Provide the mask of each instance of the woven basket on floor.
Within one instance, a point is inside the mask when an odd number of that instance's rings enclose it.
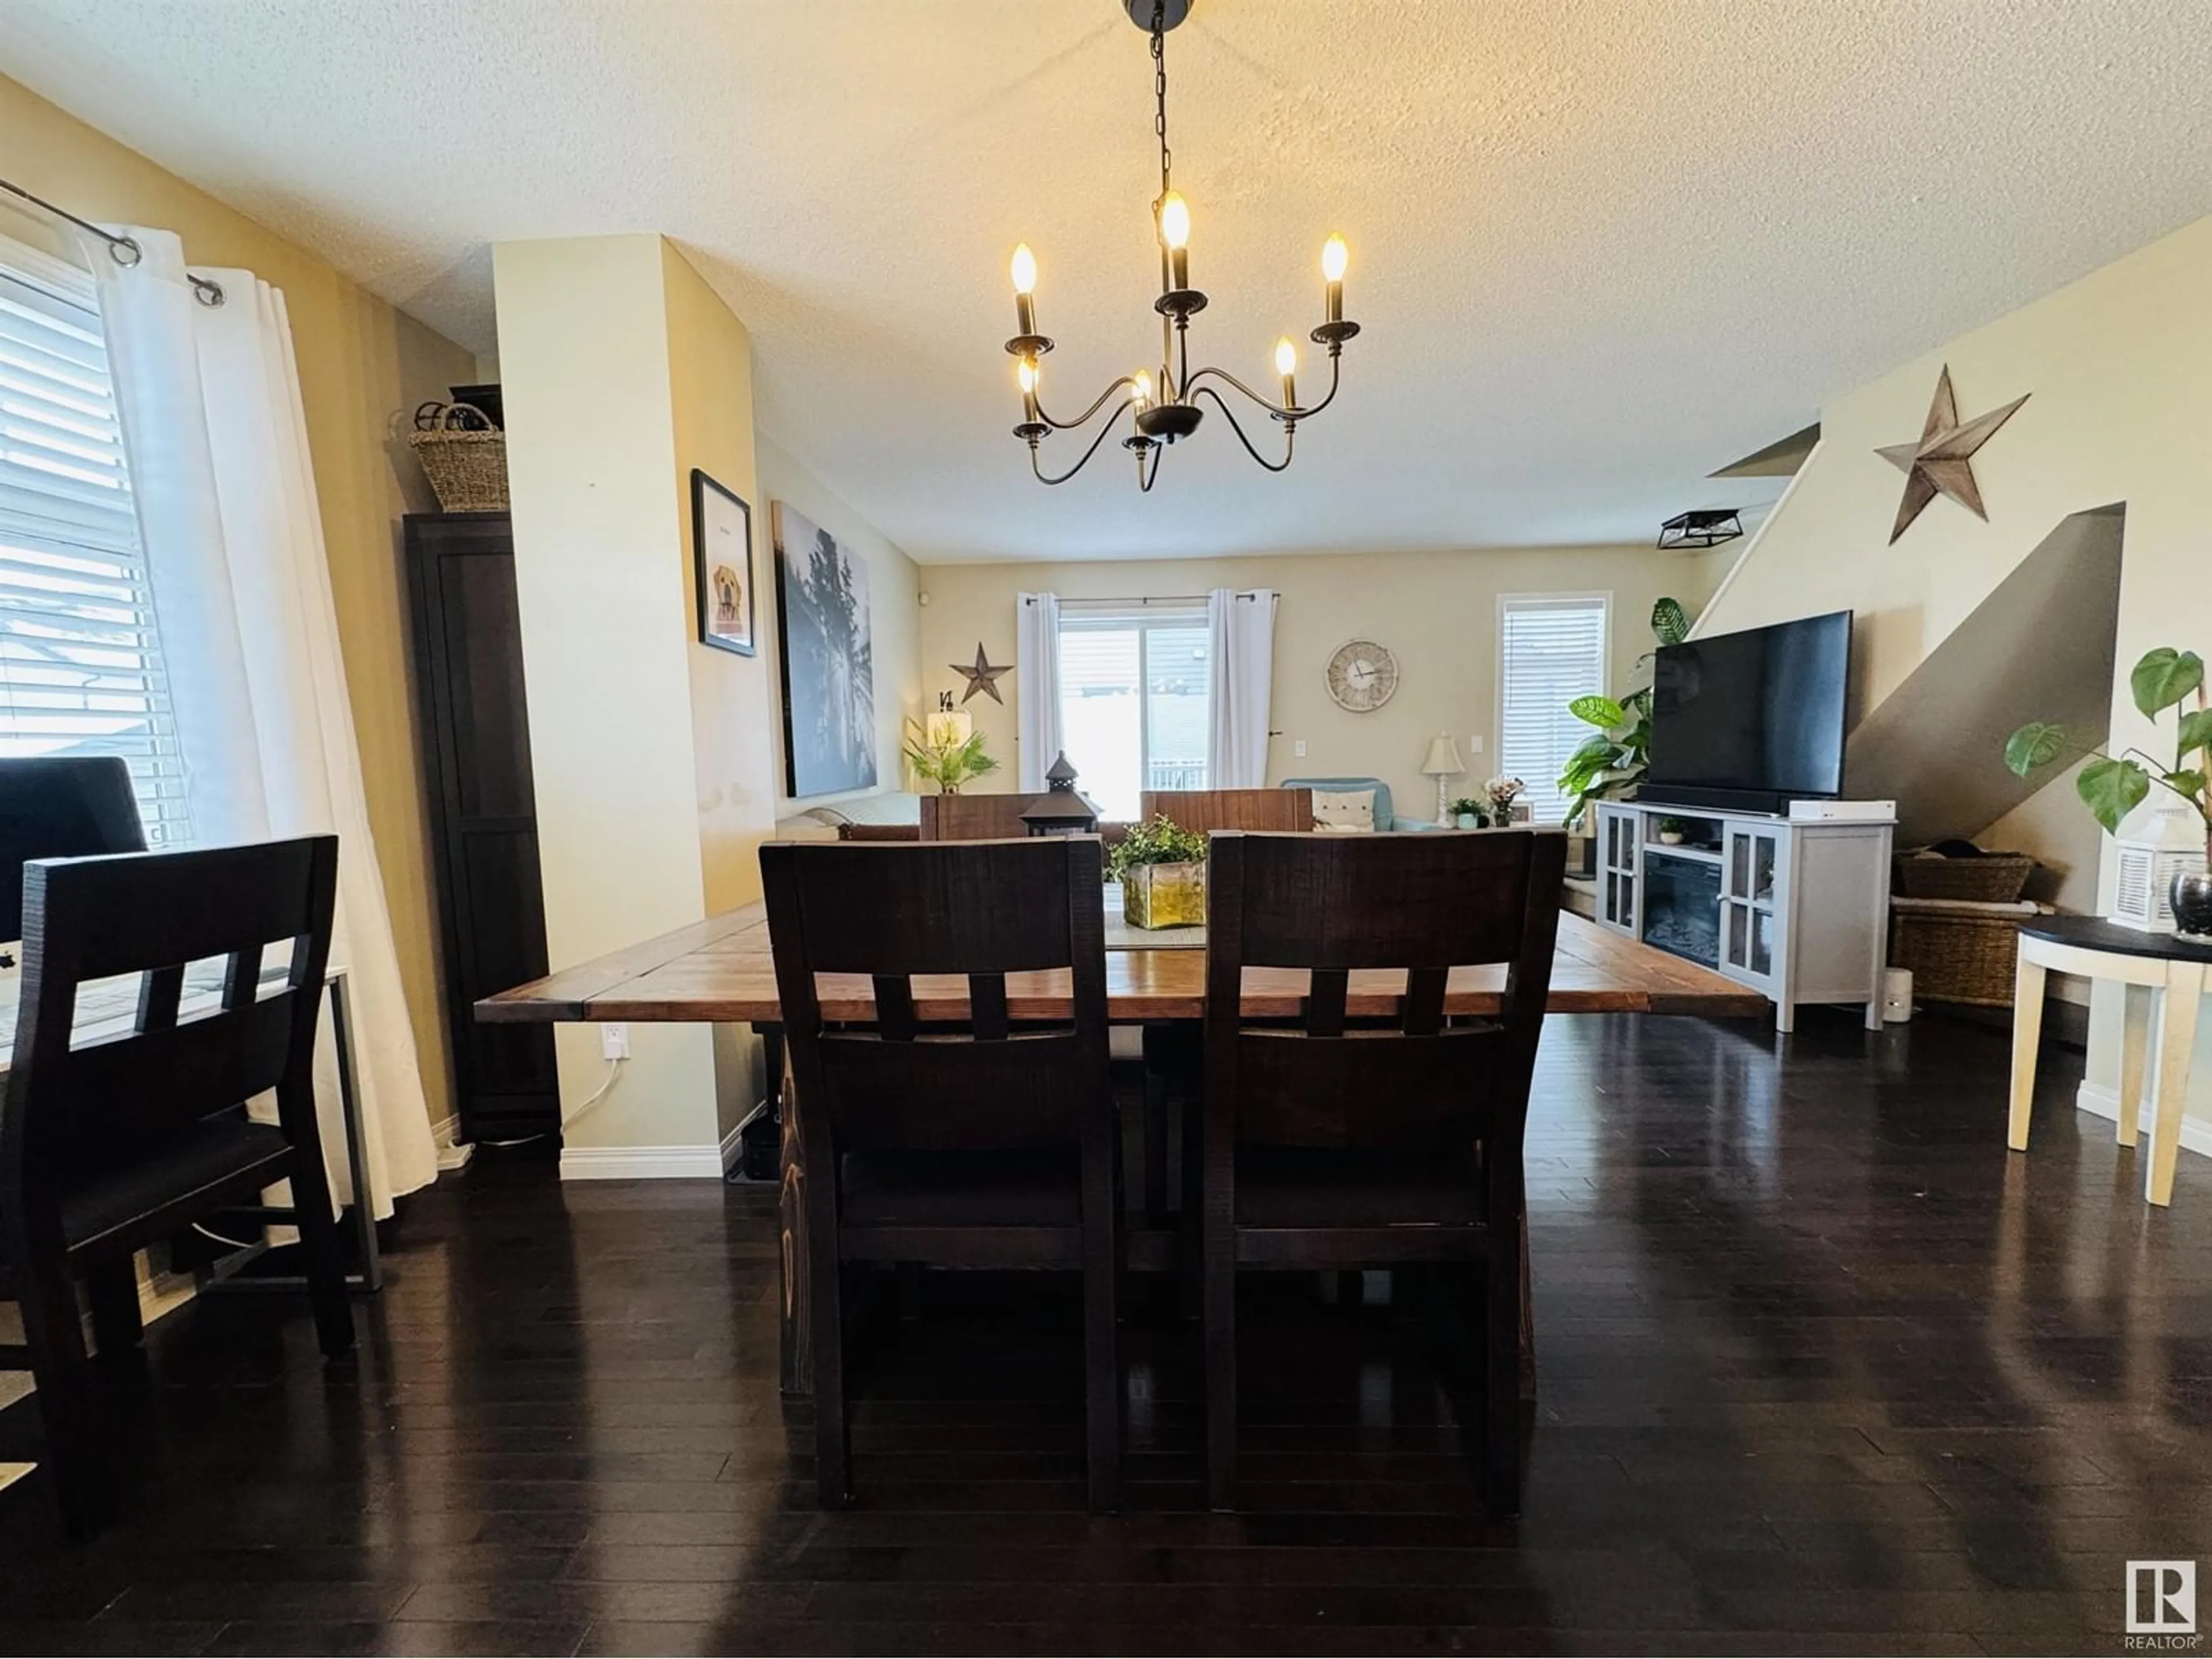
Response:
[[[2006,903],[2019,900],[2037,865],[2033,857],[1994,852],[1979,857],[1948,857],[1910,851],[1895,857],[1895,892],[1907,897]]]
[[[2006,1007],[2013,1006],[2019,931],[2023,922],[2039,914],[2040,907],[2030,902],[1990,903],[1896,897],[1892,901],[1888,966],[1911,970],[1915,999]]]
[[[494,427],[481,411],[468,404],[434,402],[418,407],[408,441],[421,463],[443,512],[506,511],[510,506],[503,431]]]

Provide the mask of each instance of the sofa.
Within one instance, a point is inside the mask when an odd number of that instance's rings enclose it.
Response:
[[[1371,789],[1374,793],[1374,820],[1377,828],[1402,832],[1433,830],[1442,827],[1431,822],[1396,815],[1391,787],[1384,781],[1376,777],[1340,776],[1336,777],[1299,777],[1282,779],[1280,787],[1335,791]]]

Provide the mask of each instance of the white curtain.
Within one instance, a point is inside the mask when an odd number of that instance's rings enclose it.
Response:
[[[332,963],[347,968],[372,1214],[389,1216],[394,1197],[435,1180],[436,1157],[365,799],[359,750],[348,697],[291,334],[282,294],[244,270],[199,270],[223,293],[220,306],[196,298],[174,234],[127,228],[144,254],[135,267],[98,259],[117,390],[182,755],[194,840],[208,844],[335,832],[342,843]],[[329,1020],[324,1019],[317,1067],[319,1110],[334,1196],[352,1201]]]
[[[1273,629],[1279,596],[1272,589],[1240,592],[1219,587],[1208,594],[1208,617],[1214,682],[1209,734],[1209,782],[1214,788],[1254,788],[1265,787],[1267,769]]]
[[[1050,592],[1022,592],[1018,595],[1017,659],[1018,731],[1018,781],[1020,793],[1038,793],[1047,789],[1046,775],[1061,749],[1060,684],[1060,600]]]

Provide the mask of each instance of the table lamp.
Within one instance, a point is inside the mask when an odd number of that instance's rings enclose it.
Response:
[[[1440,823],[1448,823],[1447,779],[1464,774],[1466,769],[1454,737],[1447,733],[1436,735],[1431,740],[1420,771],[1436,779],[1436,820]]]

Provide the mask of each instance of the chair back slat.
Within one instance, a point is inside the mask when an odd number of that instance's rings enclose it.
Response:
[[[227,848],[35,862],[25,866],[25,958],[15,1048],[0,1131],[0,1160],[12,1168],[69,1169],[158,1154],[165,1141],[269,1090],[310,1085],[314,1032],[331,942],[338,846],[332,836]],[[138,977],[136,1010],[124,1034],[75,1046],[79,989],[88,981]],[[222,995],[214,1009],[179,1018],[191,963],[222,962]],[[253,1000],[264,945],[286,941],[293,951],[286,986],[270,997]]]
[[[1264,861],[1265,893],[1242,915],[1242,952],[1247,965],[1346,969],[1440,967],[1516,961],[1522,939],[1531,854],[1528,842],[1502,834],[1427,832],[1416,836],[1272,836],[1249,842],[1255,860]],[[1565,837],[1551,833],[1542,837],[1556,843],[1563,868]]]
[[[1065,967],[1071,963],[1070,921],[1065,893],[1052,888],[1050,902],[1040,902],[1039,872],[1063,867],[1049,854],[1035,854],[1036,840],[979,843],[841,843],[825,849],[841,866],[857,860],[870,868],[837,872],[849,880],[803,880],[793,897],[801,907],[810,958],[817,973],[965,975],[974,972],[1012,972]],[[1090,893],[1103,938],[1103,877]]]
[[[1348,972],[1341,968],[1319,968],[1313,971],[1305,1006],[1306,1030],[1314,1036],[1339,1037],[1345,1031],[1348,989]]]
[[[185,967],[181,963],[156,969],[142,975],[138,1006],[134,1029],[141,1035],[164,1030],[175,1025],[182,993]]]
[[[1079,1043],[1073,1031],[1013,1034],[1002,1041],[976,1041],[962,1035],[933,1032],[911,1042],[886,1041],[872,1033],[825,1032],[819,1039],[823,1076],[830,1092],[826,1103],[837,1152],[972,1151],[1075,1146],[1079,1138],[1079,1097],[1057,1081],[1078,1060]]]
[[[1394,1030],[1355,1030],[1331,1039],[1293,1030],[1248,1030],[1237,1036],[1237,1136],[1245,1144],[1308,1147],[1400,1148],[1461,1153],[1481,1136],[1492,1067],[1504,1034],[1494,1024],[1451,1027],[1430,1041],[1407,1041]]]
[[[920,840],[926,842],[1025,838],[1028,830],[1020,816],[1036,797],[1020,793],[964,793],[922,796],[920,804]]]
[[[1002,973],[978,973],[969,975],[971,1030],[977,1040],[994,1042],[1005,1041],[1010,1034],[1006,975]]]
[[[1241,1144],[1313,1146],[1510,1146],[1516,1171],[1528,1081],[1550,977],[1565,841],[1556,833],[1436,833],[1379,837],[1218,833],[1211,843],[1208,904],[1207,1077],[1209,1122]],[[1300,1018],[1289,1026],[1247,1024],[1237,1004],[1244,969],[1254,966],[1308,969],[1311,981]],[[1451,969],[1506,963],[1504,1006],[1497,1018],[1474,1025],[1447,1025],[1443,1012]],[[1393,1021],[1346,1021],[1347,984],[1352,969],[1403,969],[1406,987]]]
[[[1141,799],[1141,820],[1147,823],[1163,813],[1181,828],[1203,836],[1218,830],[1273,831],[1308,831],[1313,828],[1312,790],[1303,788],[1252,788],[1191,791],[1144,791]]]
[[[884,1040],[902,1042],[913,1041],[918,1030],[910,977],[904,974],[877,974],[871,976],[878,1030]]]
[[[809,1168],[832,1170],[843,1151],[1073,1147],[1087,1134],[1109,1135],[1112,1103],[1107,1084],[1102,851],[1096,838],[1053,837],[976,843],[770,844],[761,855],[781,1010],[799,1095],[800,1133]],[[1007,974],[1066,969],[1073,989],[1073,1018],[1046,1030],[1009,1019]],[[872,1029],[845,1030],[823,1022],[818,975],[867,975],[874,986],[878,1014]],[[964,975],[969,1004],[966,1021],[917,1023],[910,979],[915,974]]]

